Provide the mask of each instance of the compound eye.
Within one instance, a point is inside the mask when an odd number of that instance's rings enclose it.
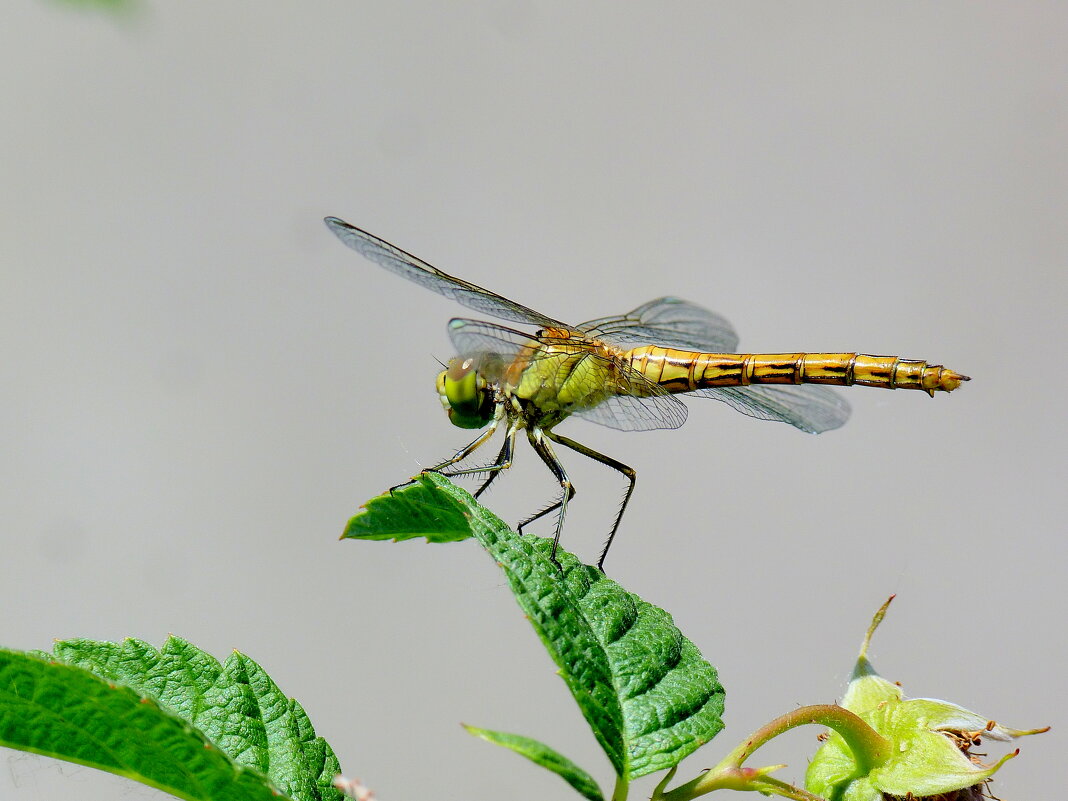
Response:
[[[486,384],[475,367],[475,360],[471,358],[453,358],[449,363],[445,371],[439,374],[437,382],[439,394],[452,422],[459,427],[468,428],[480,428],[489,423],[493,416],[493,404],[491,394],[486,388]]]
[[[475,372],[474,358],[465,358],[453,357],[448,363],[446,372],[448,380],[455,382],[461,381],[468,375]]]
[[[444,384],[445,394],[451,407],[457,409],[477,405],[479,390],[479,380],[477,372],[474,368],[473,359],[463,359],[455,358],[450,361],[445,373]]]

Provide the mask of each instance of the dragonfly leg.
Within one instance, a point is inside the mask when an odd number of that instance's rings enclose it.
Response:
[[[458,452],[452,457],[439,464],[429,468],[425,468],[420,474],[428,472],[434,472],[449,477],[485,471],[498,471],[510,466],[510,462],[504,465],[497,465],[469,470],[446,471],[448,467],[464,460],[493,436],[499,421],[495,419],[481,435]],[[415,483],[418,476],[402,483],[389,488],[390,496],[396,490]]]
[[[630,467],[620,462],[566,437],[549,431],[545,431],[545,436],[554,441],[607,466],[623,474],[627,479],[629,483],[622,502],[608,537],[598,561],[597,566],[603,573],[603,563],[619,527],[624,513],[635,487],[636,479],[636,472]]]
[[[523,529],[527,526],[556,510],[560,507],[561,501],[556,501],[529,517],[525,519],[517,525],[517,531],[521,536],[523,533]],[[572,487],[569,497],[569,501],[576,494],[576,490]]]
[[[491,477],[503,470],[510,468],[512,464],[512,446],[510,442],[514,441],[515,430],[510,428],[506,438],[505,444],[498,456],[497,461],[493,464],[454,470],[444,470],[440,468],[434,468],[435,472],[450,478],[459,476],[474,475],[485,473],[491,473]],[[466,458],[474,448],[470,448],[462,458]],[[481,492],[489,482],[488,481],[477,492]],[[486,438],[480,438],[480,445]]]
[[[430,468],[426,468],[423,472],[436,472],[445,474],[443,471],[448,467],[464,460],[491,438],[495,432],[499,421],[495,419],[483,433],[473,441],[459,451],[452,457]],[[461,472],[450,472],[445,475],[457,475]]]
[[[560,508],[562,501],[558,500],[525,519],[517,525],[517,531],[521,536],[525,527],[547,515]],[[577,491],[572,485],[566,498],[570,501],[575,495]]]
[[[489,476],[474,493],[473,497],[477,499],[505,469],[511,468],[512,463],[515,437],[517,429],[513,426],[509,429],[502,447],[494,464],[482,468],[489,472]]]
[[[558,508],[559,510],[550,559],[558,568],[563,569],[556,558],[556,553],[559,543],[566,514],[568,501],[574,496],[575,491],[568,477],[564,468],[549,443],[545,440],[541,429],[528,430],[528,439],[531,445],[539,456],[552,472],[561,486],[562,494],[558,502],[542,511],[519,526],[521,527]]]

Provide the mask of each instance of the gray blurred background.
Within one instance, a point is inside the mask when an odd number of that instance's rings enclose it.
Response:
[[[436,361],[451,356],[445,320],[468,312],[347,252],[320,223],[334,213],[456,274],[566,321],[617,313],[661,294],[679,294],[727,315],[748,350],[855,350],[939,361],[975,379],[952,396],[846,389],[855,412],[846,427],[816,438],[697,399],[684,430],[627,435],[575,420],[559,430],[636,467],[639,487],[606,566],[612,577],[668,611],[720,672],[728,693],[725,733],[683,765],[680,779],[712,764],[758,725],[798,705],[839,699],[869,617],[891,592],[899,595],[871,652],[877,668],[912,695],[947,698],[1011,726],[1055,725],[1002,771],[994,792],[1007,799],[1045,798],[1064,749],[1065,372],[1068,11],[1060,2],[730,3],[362,3],[144,2],[124,16],[26,0],[7,4],[0,39],[3,92],[0,235],[0,479],[2,644],[47,649],[54,637],[141,638],[158,645],[173,631],[223,659],[235,647],[259,661],[381,800],[570,797],[560,779],[463,733],[459,721],[537,736],[581,763],[610,790],[610,769],[492,563],[472,541],[448,546],[337,542],[342,526],[366,499],[453,452],[469,435],[446,422],[433,389]],[[120,779],[3,751],[0,798],[24,801],[163,797]],[[577,488],[564,545],[593,561],[623,486],[617,474],[568,454]],[[554,483],[524,443],[516,467],[485,500],[512,523],[551,498]],[[781,778],[800,780],[818,731],[805,728],[760,753],[752,764],[790,763]]]

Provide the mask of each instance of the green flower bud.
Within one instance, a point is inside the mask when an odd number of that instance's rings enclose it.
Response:
[[[1023,735],[1039,733],[1049,729],[1017,730],[1004,727],[985,717],[948,702],[930,699],[906,699],[900,687],[876,674],[866,656],[872,635],[884,616],[892,597],[876,614],[867,632],[846,693],[841,706],[854,713],[890,743],[888,757],[863,766],[844,737],[832,731],[814,756],[806,773],[806,787],[809,792],[836,801],[881,801],[888,797],[917,799],[936,798],[940,801],[966,801],[979,798],[982,786],[1016,751],[1008,754],[993,764],[985,764],[969,752],[984,738],[1007,741]]]

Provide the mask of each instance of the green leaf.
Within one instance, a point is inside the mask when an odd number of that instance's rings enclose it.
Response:
[[[464,728],[470,733],[485,740],[508,748],[537,764],[557,774],[583,796],[591,801],[603,801],[603,796],[594,779],[585,771],[566,757],[548,746],[536,740],[518,735],[478,728],[464,724]]]
[[[425,475],[422,484],[430,484],[465,508],[471,531],[504,570],[515,597],[547,649],[618,775],[628,780],[673,766],[721,731],[724,693],[714,668],[703,659],[697,648],[676,629],[669,614],[629,593],[594,567],[586,566],[561,549],[557,553],[563,572],[550,560],[552,541],[517,534],[465,492],[434,473]]]
[[[410,484],[383,494],[367,502],[365,510],[354,516],[347,525],[342,538],[399,541],[422,537],[433,543],[451,542],[471,538],[472,532],[466,503],[448,490],[453,486],[436,474],[427,473],[419,476]]]
[[[50,756],[108,771],[163,790],[186,801],[283,801],[260,773],[240,767],[185,721],[127,687],[111,684],[83,669],[0,648],[0,745]]]
[[[295,700],[287,698],[254,660],[236,651],[222,663],[181,638],[171,636],[159,650],[140,640],[128,639],[121,644],[81,639],[58,642],[54,648],[56,659],[89,671],[109,682],[123,684],[142,695],[151,698],[195,728],[238,764],[268,777],[276,787],[297,801],[336,801],[344,796],[330,783],[341,768],[330,746],[317,736],[305,712]]]

